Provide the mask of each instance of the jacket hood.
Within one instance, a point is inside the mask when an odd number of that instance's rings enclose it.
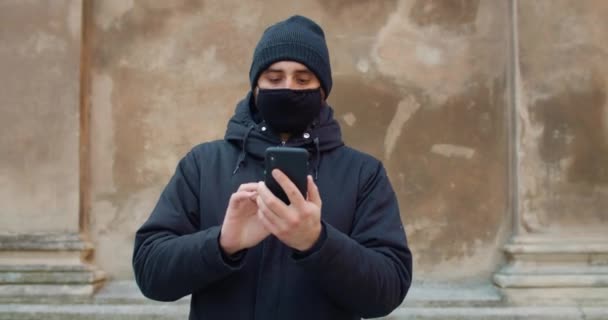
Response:
[[[253,103],[253,95],[251,90],[246,97],[237,104],[234,114],[228,123],[224,139],[232,143],[240,148],[242,152],[234,172],[236,173],[241,164],[244,163],[247,156],[263,160],[265,151],[268,147],[284,145],[285,146],[306,148],[311,155],[315,156],[316,165],[315,170],[317,172],[320,161],[321,154],[339,147],[343,145],[339,123],[333,118],[333,109],[325,103],[319,115],[302,135],[297,137],[292,137],[283,145],[279,136],[271,131],[260,117]]]

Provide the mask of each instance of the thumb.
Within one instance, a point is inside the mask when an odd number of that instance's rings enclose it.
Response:
[[[308,201],[312,202],[319,206],[321,206],[322,203],[318,188],[316,184],[314,182],[312,176],[308,175],[307,178],[308,182],[307,191],[307,195]]]

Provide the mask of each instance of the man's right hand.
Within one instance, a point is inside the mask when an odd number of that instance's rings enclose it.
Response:
[[[270,234],[264,226],[257,216],[258,207],[256,201],[258,194],[258,183],[247,183],[241,185],[237,191],[231,195],[227,210],[222,227],[219,242],[220,246],[226,254],[231,255],[241,250],[255,246]]]

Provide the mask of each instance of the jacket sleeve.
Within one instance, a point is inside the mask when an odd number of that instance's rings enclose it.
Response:
[[[317,277],[317,282],[331,299],[344,308],[353,312],[364,318],[378,317],[387,315],[401,304],[409,289],[412,279],[412,258],[400,216],[397,200],[384,169],[379,162],[359,191],[354,224],[350,235],[345,234],[323,221],[324,239],[318,250],[300,259],[295,257],[297,263]]]
[[[201,231],[199,217],[199,196],[200,184],[199,171],[194,155],[191,151],[179,163],[175,173],[162,193],[149,218],[136,233],[133,257],[133,267],[137,284],[144,295],[151,299],[162,301],[173,301],[199,290],[210,284],[225,277],[233,271],[241,267],[239,263],[231,263],[226,261],[219,246],[220,227],[216,226]]]

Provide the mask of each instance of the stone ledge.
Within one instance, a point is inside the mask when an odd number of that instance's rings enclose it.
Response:
[[[604,320],[608,319],[608,308],[604,307],[561,307],[538,306],[534,307],[505,307],[483,308],[470,308],[465,307],[457,308],[401,308],[397,310],[390,315],[380,319],[401,320],[419,319],[430,320],[466,320],[470,319],[481,320],[521,320],[525,319],[548,320]]]
[[[412,307],[434,307],[438,306],[445,307],[487,307],[500,306],[503,301],[502,295],[493,285],[486,283],[463,284],[457,285],[453,284],[431,283],[414,283],[408,294],[403,306],[407,308]]]
[[[558,306],[573,306],[596,307],[608,307],[608,288],[508,288],[500,290],[504,294],[505,305],[532,306],[530,305]]]
[[[106,320],[148,319],[161,320],[186,319],[188,316],[188,306],[162,305],[91,305],[84,304],[74,305],[41,305],[19,304],[10,304],[8,305],[0,305],[0,320],[26,320],[42,319],[55,320],[84,319],[89,320],[93,319]]]
[[[73,271],[69,270],[63,271],[18,271],[0,271],[0,286],[8,284],[19,284],[23,285],[34,284],[87,284],[99,281],[103,278],[103,273],[88,270],[82,271]]]
[[[388,316],[377,319],[392,320],[466,320],[470,319],[483,320],[520,320],[527,319],[550,320],[603,320],[608,319],[608,307],[549,307],[538,306],[534,307],[439,307],[435,308],[419,307],[401,307]],[[159,320],[175,320],[188,318],[188,306],[167,304],[159,305],[37,305],[10,304],[12,305],[0,305],[0,320],[31,320],[35,319],[62,320],[128,320],[150,319]]]
[[[574,301],[578,300],[585,289],[604,293],[608,301],[608,240],[602,236],[572,236],[558,237],[554,235],[542,234],[544,235],[519,235],[512,238],[504,248],[509,263],[494,274],[493,280],[496,285],[504,289],[516,289],[529,290],[540,289],[548,292],[559,292],[570,295],[569,297],[563,296],[559,299],[570,299]],[[538,297],[534,300],[542,301],[543,297]]]
[[[143,296],[136,284],[135,281],[113,281],[108,283],[102,288],[99,291],[95,296],[94,304],[133,304],[135,305],[140,304],[158,304],[158,302],[149,299]],[[187,296],[171,304],[180,304],[189,305],[190,301],[190,296]]]
[[[88,259],[93,251],[93,247],[88,241],[83,241],[80,234],[72,232],[56,233],[32,233],[28,234],[0,233],[0,302],[7,303],[36,303],[40,301],[84,301],[91,300],[93,295],[102,284],[105,278],[105,273],[88,263]]]
[[[604,288],[608,291],[608,273],[600,274],[586,274],[581,272],[572,274],[542,273],[504,273],[500,272],[494,275],[494,282],[502,288],[588,288],[597,287]]]
[[[608,319],[608,302],[604,300],[596,300],[595,304],[572,304],[572,300],[562,300],[564,305],[541,304],[535,305],[541,295],[557,301],[562,293],[551,290],[526,289],[507,290],[507,296],[518,296],[518,300],[505,299],[497,288],[488,283],[472,284],[445,284],[415,283],[402,306],[390,315],[379,319],[390,320],[451,320],[466,319],[483,320],[487,319],[508,320],[538,319],[543,320],[604,320]],[[48,301],[41,300],[33,304],[17,303],[0,305],[0,319],[22,320],[45,319],[56,320],[60,319],[71,320],[134,320],[142,319],[167,320],[186,319],[189,311],[189,296],[172,303],[155,302],[142,296],[134,281],[117,281],[109,283],[94,296],[87,300],[77,296],[72,299]],[[596,293],[595,298],[601,297],[602,293]],[[590,291],[589,297],[593,296]]]
[[[96,269],[92,266],[87,264],[69,265],[54,265],[40,264],[18,265],[4,265],[0,264],[0,272],[81,272],[92,271]]]
[[[35,233],[27,234],[5,233],[0,233],[0,251],[55,251],[59,250],[64,251],[87,251],[92,249],[93,247],[90,243],[83,241],[78,233]]]
[[[64,302],[73,303],[89,303],[93,301],[93,295],[99,288],[102,282],[95,282],[87,284],[17,284],[13,285],[9,284],[0,286],[0,303],[47,303],[56,305]]]
[[[404,307],[425,307],[440,306],[445,307],[470,306],[498,306],[502,304],[503,300],[502,296],[494,286],[488,283],[476,284],[449,285],[441,284],[422,284],[416,283],[410,290],[404,303]],[[102,288],[95,296],[94,303],[99,304],[151,304],[158,303],[144,297],[140,292],[134,281],[112,281]],[[189,296],[176,301],[175,304],[189,304],[190,300]]]

